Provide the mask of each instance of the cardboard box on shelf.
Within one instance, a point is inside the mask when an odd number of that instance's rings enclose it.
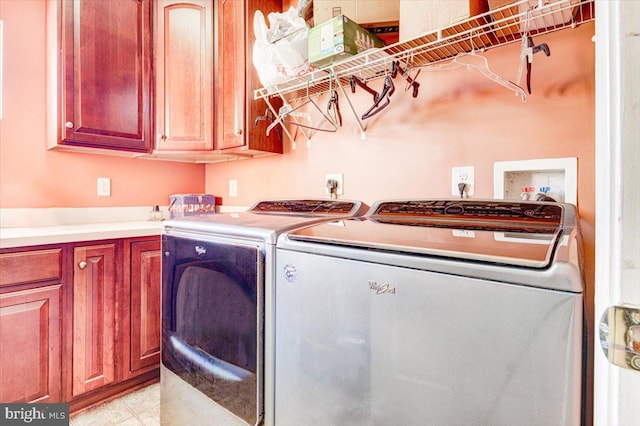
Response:
[[[341,15],[319,24],[309,30],[308,37],[309,62],[318,67],[322,67],[341,60],[352,55],[355,55],[371,48],[379,48],[384,46],[384,42],[378,37],[365,29],[344,15]]]
[[[516,0],[488,0],[489,9],[494,11],[507,5],[514,4],[510,7],[502,10],[493,14],[496,21],[502,19],[506,16],[514,16],[512,25],[502,26],[505,28],[495,33],[498,38],[509,38],[513,35],[519,36],[524,30],[524,20],[515,18],[519,13],[525,15],[528,9],[530,10],[529,19],[529,31],[534,31],[541,28],[552,27],[568,23],[569,22],[579,6],[580,0],[545,0],[542,2],[543,6],[550,6],[544,16],[536,9],[539,4],[539,0],[529,0],[526,2],[519,2]]]
[[[313,18],[313,21],[309,27],[319,24],[339,15],[346,15],[363,27],[367,24],[379,23],[393,21],[399,21],[399,4],[400,0],[310,0]],[[300,0],[301,3],[307,0]]]
[[[489,8],[486,0],[400,0],[400,40],[403,41],[423,35],[425,33],[434,31],[451,25],[457,22],[488,12]]]

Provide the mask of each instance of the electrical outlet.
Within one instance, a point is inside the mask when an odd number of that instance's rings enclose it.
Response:
[[[451,186],[451,191],[452,195],[459,197],[460,193],[458,185],[460,183],[466,184],[466,195],[470,196],[474,195],[474,166],[467,166],[463,167],[452,167]]]
[[[229,196],[232,197],[237,197],[238,195],[238,181],[235,179],[230,179],[228,182],[229,187],[228,188]]]
[[[97,178],[97,195],[100,196],[111,196],[111,190],[110,186],[111,186],[110,178]]]
[[[326,174],[324,179],[325,195],[331,195],[330,185],[328,185],[328,181],[333,180],[337,181],[337,186],[335,192],[336,195],[343,195],[344,191],[343,182],[343,174]]]

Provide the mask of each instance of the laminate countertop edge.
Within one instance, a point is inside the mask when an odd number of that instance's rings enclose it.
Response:
[[[152,236],[160,236],[162,229],[162,221],[132,221],[130,222],[99,223],[72,225],[33,227],[0,228],[0,249],[62,243],[125,238]]]

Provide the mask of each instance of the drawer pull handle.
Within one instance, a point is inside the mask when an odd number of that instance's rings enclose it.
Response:
[[[78,263],[79,268],[81,269],[85,269],[87,266],[87,262],[83,261],[82,261]]]

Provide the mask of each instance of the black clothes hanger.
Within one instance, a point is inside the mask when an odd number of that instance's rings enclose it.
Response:
[[[326,115],[329,116],[336,126],[341,127],[342,125],[342,116],[340,110],[339,103],[339,99],[337,91],[334,88],[331,92],[328,103],[327,104],[327,108]]]
[[[399,71],[402,76],[407,80],[407,86],[405,91],[411,87],[413,88],[412,97],[415,98],[417,97],[420,84],[416,80],[416,79],[420,72],[420,69],[413,78],[409,75],[408,70],[403,69],[399,61],[392,61],[392,70],[391,74],[392,78],[396,77]]]
[[[383,90],[382,91],[367,112],[364,113],[361,118],[364,120],[370,118],[380,112],[390,104],[390,96],[394,93],[395,89],[392,78],[390,76],[386,76],[384,80]]]
[[[352,93],[355,93],[356,89],[356,85],[359,86],[365,90],[369,93],[373,95],[373,99],[376,103],[381,95],[376,91],[367,85],[366,82],[362,81],[361,79],[357,77],[352,75],[350,78],[350,85]]]

